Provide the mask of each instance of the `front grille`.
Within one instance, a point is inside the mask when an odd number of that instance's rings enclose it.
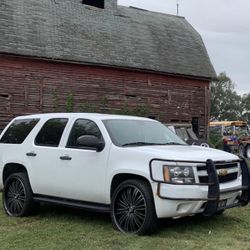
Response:
[[[218,176],[219,179],[219,183],[223,183],[228,182],[234,180],[236,180],[238,176],[238,173],[231,173],[233,174],[229,174],[225,176]],[[205,184],[203,183],[208,183],[208,176],[200,176],[199,178],[199,182]]]
[[[235,163],[215,163],[215,166],[217,170],[218,175],[219,183],[224,183],[232,181],[237,179],[239,170],[239,167],[237,162],[233,162]],[[197,170],[199,181],[199,182],[203,184],[207,184],[208,182],[208,176],[207,172],[206,167],[205,165],[201,166],[197,166]],[[222,170],[226,170],[228,172],[226,173],[220,174],[221,169]]]

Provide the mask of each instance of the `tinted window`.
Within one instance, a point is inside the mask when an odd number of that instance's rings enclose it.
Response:
[[[93,135],[97,137],[98,139],[102,140],[102,136],[100,131],[97,125],[92,121],[91,120],[79,119],[74,124],[72,129],[68,140],[67,147],[79,147],[79,145],[77,143],[77,138],[84,135]]]
[[[37,145],[44,146],[49,146],[56,147],[58,146],[62,135],[66,125],[68,121],[68,119],[62,118],[57,118],[55,119],[51,119],[46,122],[38,134],[35,140],[35,144]]]
[[[1,138],[0,143],[17,144],[21,144],[26,138],[35,126],[38,123],[39,119],[23,119],[21,120],[15,120],[10,126]]]

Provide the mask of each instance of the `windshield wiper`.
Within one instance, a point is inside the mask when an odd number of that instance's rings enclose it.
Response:
[[[186,145],[184,144],[177,143],[175,142],[161,143],[157,143],[141,142],[130,142],[132,143],[127,143],[122,145],[122,147],[131,146],[145,146],[156,145],[160,146],[165,145]]]
[[[132,143],[127,143],[122,145],[122,147],[131,146],[141,146],[156,145],[163,145],[161,144],[155,143],[141,142],[130,142]]]
[[[183,144],[175,142],[170,142],[166,143],[158,144],[160,145],[187,145],[183,143]]]

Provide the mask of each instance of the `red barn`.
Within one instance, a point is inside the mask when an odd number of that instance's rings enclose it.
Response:
[[[122,112],[126,109],[130,110],[134,109],[164,122],[195,122],[199,136],[206,136],[209,113],[209,81],[216,76],[202,40],[196,30],[182,17],[152,12],[130,7],[117,6],[117,0],[84,1],[74,0],[2,0],[0,6],[0,129],[14,116],[22,114],[61,111],[91,111],[107,113]]]

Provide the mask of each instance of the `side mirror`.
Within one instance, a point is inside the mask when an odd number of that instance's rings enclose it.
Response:
[[[97,152],[99,152],[103,150],[105,145],[104,141],[100,141],[96,136],[90,135],[83,135],[85,136],[81,136],[77,138],[77,144],[80,146],[85,147],[92,148],[96,149]]]

